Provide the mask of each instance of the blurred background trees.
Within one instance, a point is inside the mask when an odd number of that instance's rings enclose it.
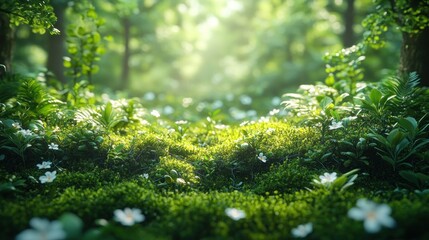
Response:
[[[93,83],[117,90],[127,91],[131,96],[142,96],[147,92],[203,99],[212,99],[224,97],[228,94],[245,94],[256,97],[266,97],[281,96],[284,92],[295,90],[298,85],[326,80],[324,56],[326,52],[334,52],[357,43],[365,32],[360,22],[369,14],[375,11],[375,4],[370,0],[307,0],[303,1],[271,0],[258,1],[248,0],[179,0],[175,1],[161,0],[94,0],[90,1],[98,18],[104,19],[103,25],[99,27],[100,41],[106,41],[104,48],[96,58],[99,72],[91,77]],[[58,20],[55,27],[61,30],[61,36],[33,35],[29,26],[21,26],[16,29],[16,49],[13,62],[16,70],[22,72],[49,71],[59,80],[64,83],[72,81],[72,77],[64,75],[63,58],[70,49],[70,40],[67,47],[66,40],[71,37],[66,28],[71,24],[76,24],[80,12],[76,12],[76,4],[83,1],[61,0],[50,0]],[[367,81],[378,81],[398,66],[402,35],[393,26],[385,30],[386,45],[382,48],[367,51],[363,67]]]

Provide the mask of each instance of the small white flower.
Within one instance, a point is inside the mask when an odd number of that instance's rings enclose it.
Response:
[[[12,127],[16,129],[20,129],[21,127],[20,123],[17,122],[13,122],[15,123],[12,123]]]
[[[60,240],[66,238],[66,233],[64,232],[62,224],[57,221],[48,222],[50,221],[46,219],[36,218],[32,218],[30,221],[30,226],[34,229],[29,229],[25,230],[16,236],[16,240]]]
[[[56,171],[50,172],[51,171],[47,171],[45,174],[45,175],[39,177],[39,179],[42,184],[44,183],[48,183],[53,182],[53,181],[56,177]]]
[[[38,169],[49,169],[51,166],[52,162],[48,161],[43,161],[42,164],[37,164]]]
[[[352,121],[358,118],[355,116],[348,116],[350,117],[346,117],[341,120],[346,121]]]
[[[266,131],[267,134],[270,134],[276,131],[275,130],[274,128],[268,128]]]
[[[263,162],[264,164],[267,160],[267,157],[263,155],[265,154],[261,153],[263,152],[259,153],[259,155],[257,156],[259,160]]]
[[[122,225],[127,226],[131,226],[135,224],[136,223],[141,222],[145,220],[145,216],[142,214],[140,209],[132,208],[134,209],[126,208],[123,210],[118,209],[114,211],[114,220],[121,223]]]
[[[156,110],[152,110],[150,114],[155,117],[158,118],[160,117],[160,113]]]
[[[329,127],[329,130],[333,130],[338,129],[344,127],[342,121],[336,122],[334,119]]]
[[[178,125],[183,125],[188,123],[188,121],[184,120],[181,120],[174,122]]]
[[[172,128],[169,128],[167,132],[169,133],[167,134],[174,134],[172,133],[176,132],[176,130]]]
[[[247,149],[249,146],[249,145],[246,141],[245,143],[243,143],[239,146],[243,149]]]
[[[269,122],[269,119],[271,118],[267,117],[262,116],[262,117],[257,121],[261,123],[268,122]]]
[[[321,180],[320,183],[324,185],[328,185],[335,181],[337,178],[337,173],[335,172],[331,172],[333,173],[324,173],[324,175],[319,176],[320,180]]]
[[[364,226],[365,230],[369,233],[374,233],[379,232],[382,226],[391,228],[395,226],[395,220],[390,216],[391,212],[391,208],[386,204],[378,204],[369,200],[365,199],[359,199],[357,202],[357,207],[351,208],[348,212],[348,216],[353,219],[360,221],[364,221]]]
[[[188,98],[183,98],[182,101],[182,105],[184,108],[188,108],[193,102],[194,100],[192,98],[186,97]]]
[[[149,178],[149,174],[148,173],[144,173],[142,176],[143,178],[148,179]]]
[[[59,147],[58,149],[59,145],[54,143],[50,143],[48,146],[49,149],[54,150],[59,150]]]
[[[226,208],[225,210],[225,214],[232,219],[236,221],[237,221],[246,217],[246,215],[244,211],[239,209],[233,208]]]
[[[33,136],[34,134],[31,130],[27,129],[22,129],[17,132],[19,133],[23,136],[25,137],[29,136]]]
[[[182,178],[177,178],[176,181],[176,183],[182,185],[186,185],[186,181]]]
[[[151,124],[146,120],[142,119],[138,120],[141,122],[139,123],[145,126],[147,126]]]
[[[272,116],[277,114],[281,111],[278,109],[274,109],[270,111],[269,114],[270,115]]]
[[[308,223],[306,224],[302,224],[293,229],[292,228],[292,233],[293,237],[298,238],[303,238],[310,234],[313,230],[313,226],[312,223]]]

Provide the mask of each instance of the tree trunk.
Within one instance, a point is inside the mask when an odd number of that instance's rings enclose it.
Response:
[[[355,39],[353,25],[354,27],[355,9],[355,0],[347,0],[347,4],[346,9],[343,14],[344,24],[344,30],[342,38],[343,40],[343,47],[345,48],[350,47],[355,44]]]
[[[129,61],[131,56],[130,55],[130,32],[131,24],[129,18],[126,17],[122,19],[122,23],[124,31],[123,39],[124,43],[124,51],[122,64],[121,83],[121,89],[124,90],[129,86],[129,76],[130,70]]]
[[[404,74],[416,71],[420,78],[420,82],[422,86],[429,86],[429,28],[425,28],[425,29],[417,34],[410,34],[403,31],[403,40],[401,49],[400,64],[400,72]]]
[[[65,37],[64,18],[65,10],[67,5],[62,3],[56,3],[58,4],[53,4],[54,12],[57,17],[57,21],[55,27],[62,32],[58,35],[48,35],[48,52],[47,69],[53,73],[59,81],[66,84],[66,80],[64,74],[63,57],[65,54]]]
[[[11,66],[12,56],[13,39],[14,39],[13,33],[13,29],[10,27],[10,23],[8,15],[0,12],[0,64],[5,65],[5,70],[2,66],[0,69],[0,76],[5,72],[3,71],[11,72],[12,68]]]

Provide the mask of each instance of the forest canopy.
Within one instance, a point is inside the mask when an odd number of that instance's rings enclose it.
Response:
[[[142,95],[148,92],[167,93],[175,92],[184,97],[188,96],[208,99],[223,96],[232,89],[235,94],[247,93],[252,96],[277,96],[294,89],[300,84],[326,81],[325,62],[323,58],[326,53],[333,53],[357,44],[364,39],[373,46],[377,45],[379,49],[366,52],[362,68],[367,81],[377,81],[386,77],[388,72],[398,68],[401,42],[401,31],[405,29],[420,29],[421,26],[410,25],[409,22],[417,22],[423,26],[428,23],[420,20],[426,16],[424,10],[418,13],[408,11],[406,5],[399,0],[397,6],[390,7],[388,1],[316,1],[207,1],[203,2],[190,0],[178,1],[122,1],[118,0],[85,2],[75,1],[53,0],[39,12],[54,12],[58,19],[55,26],[61,31],[61,36],[39,35],[32,36],[31,30],[39,33],[42,26],[52,30],[53,16],[40,14],[38,21],[31,21],[30,28],[23,26],[16,28],[16,43],[13,60],[16,71],[29,72],[48,70],[63,82],[72,82],[73,75],[64,76],[63,57],[78,58],[80,62],[88,61],[88,57],[74,55],[73,29],[86,29],[96,35],[96,54],[92,57],[97,63],[91,71],[98,72],[92,76],[95,84],[119,90],[127,90],[134,95]],[[85,19],[78,20],[83,8],[90,9],[97,15],[95,21],[104,22],[94,29]],[[415,21],[406,21],[406,26],[392,24],[397,20],[407,18],[415,15]],[[18,1],[12,1],[0,8],[9,11],[22,11],[11,4]],[[16,24],[15,14],[8,14]],[[402,15],[393,16],[399,11]],[[360,24],[365,18],[364,27]],[[91,17],[88,11],[87,19]],[[382,14],[389,14],[387,18]]]

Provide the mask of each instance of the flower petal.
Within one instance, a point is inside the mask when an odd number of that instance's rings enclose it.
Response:
[[[352,208],[348,211],[348,217],[349,217],[355,220],[361,220],[365,219],[365,214],[366,216],[365,212],[362,209],[358,208],[354,208],[356,207]]]
[[[381,226],[376,219],[366,219],[364,222],[364,226],[365,230],[369,233],[375,233],[381,230]]]

